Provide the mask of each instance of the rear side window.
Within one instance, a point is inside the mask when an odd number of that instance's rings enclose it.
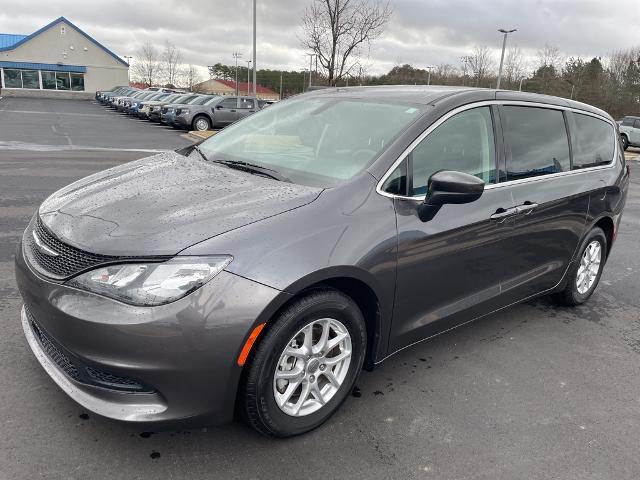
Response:
[[[640,129],[640,120],[638,119],[636,119],[634,123],[633,127],[636,128]]]
[[[625,117],[624,119],[623,117],[622,124],[624,126],[633,126],[634,122],[634,120],[633,118]]]
[[[507,149],[507,180],[512,180],[562,172],[570,170],[570,157],[569,144],[563,112],[559,110],[532,107],[510,106],[504,106],[502,110],[504,133]]]
[[[610,163],[613,159],[615,147],[615,137],[613,127],[608,123],[595,117],[574,113],[576,127],[573,168],[577,169],[606,164]]]

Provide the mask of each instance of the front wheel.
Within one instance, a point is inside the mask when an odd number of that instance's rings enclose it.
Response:
[[[206,131],[210,129],[210,122],[208,118],[204,116],[197,116],[193,121],[193,129],[197,131]]]
[[[629,145],[629,141],[626,135],[622,135],[621,137],[622,149],[626,151]]]
[[[284,437],[302,434],[319,426],[335,412],[351,391],[364,363],[367,336],[364,318],[359,308],[351,298],[338,291],[330,289],[320,289],[311,292],[295,301],[280,314],[258,346],[245,374],[240,400],[243,413],[249,424],[261,433],[269,436]]]
[[[585,238],[580,247],[578,260],[573,263],[569,270],[567,284],[564,290],[555,294],[555,298],[559,303],[569,306],[575,306],[583,303],[588,300],[593,293],[599,282],[602,273],[606,258],[607,246],[607,240],[603,230],[598,227],[594,227]]]

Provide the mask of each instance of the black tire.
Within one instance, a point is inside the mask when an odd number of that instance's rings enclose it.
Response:
[[[259,344],[255,346],[249,364],[246,368],[241,388],[239,400],[240,411],[249,425],[264,435],[274,437],[288,437],[305,433],[321,425],[336,411],[352,390],[362,368],[365,356],[367,336],[364,317],[355,302],[345,294],[332,289],[316,289],[296,300],[282,311],[265,333]],[[338,319],[347,329],[351,338],[352,355],[347,373],[342,383],[331,399],[317,411],[304,416],[291,416],[280,409],[276,401],[273,389],[274,376],[281,354],[294,335],[311,322],[326,318]]]
[[[556,293],[553,297],[559,304],[567,306],[574,306],[582,304],[588,300],[595,290],[601,277],[606,260],[607,252],[607,239],[603,230],[595,226],[583,240],[580,246],[578,255],[569,270],[567,276],[567,282],[565,288],[560,292]],[[578,291],[577,280],[581,260],[586,249],[593,241],[599,241],[601,250],[601,258],[598,272],[592,286],[585,292],[581,293]]]
[[[623,150],[625,150],[626,151],[629,146],[629,141],[627,136],[625,135],[621,135],[621,141]]]
[[[192,129],[196,131],[207,131],[211,129],[211,122],[207,116],[203,115],[197,115],[192,121]],[[203,126],[207,126],[204,129]]]

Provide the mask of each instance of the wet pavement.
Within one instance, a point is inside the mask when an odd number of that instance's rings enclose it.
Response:
[[[189,431],[150,432],[142,428],[104,420],[80,408],[51,382],[29,350],[19,324],[20,301],[13,276],[12,258],[17,240],[36,207],[49,193],[82,176],[149,154],[147,150],[178,148],[189,142],[176,132],[168,132],[105,112],[98,105],[55,106],[96,117],[62,115],[43,121],[38,114],[27,114],[38,126],[27,139],[14,137],[8,132],[5,98],[0,105],[0,366],[0,479],[148,479],[253,478],[314,479],[342,478],[365,479],[637,479],[640,471],[640,270],[640,180],[633,178],[619,236],[597,291],[587,305],[573,309],[556,307],[546,298],[505,310],[399,353],[372,373],[363,373],[353,394],[328,424],[307,435],[282,441],[265,439],[241,424]],[[48,136],[52,125],[69,136],[73,145],[107,150],[41,148],[70,145],[64,136]],[[126,142],[118,138],[120,128],[114,121],[127,125]],[[1,142],[22,141],[23,145],[8,149]],[[640,162],[631,160],[632,178],[640,167]],[[75,134],[76,121],[84,125],[82,134]],[[38,129],[48,129],[47,135],[36,136]],[[28,106],[13,106],[12,110],[28,110]],[[54,107],[38,105],[41,112]]]

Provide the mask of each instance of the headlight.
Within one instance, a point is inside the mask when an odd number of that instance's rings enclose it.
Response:
[[[134,106],[134,108],[139,104],[136,102],[135,101],[132,105],[133,108]]]
[[[107,266],[98,268],[80,275],[68,281],[68,285],[103,295],[129,304],[141,306],[153,306],[165,304],[172,302],[187,295],[200,287],[220,273],[231,261],[233,257],[226,255],[217,255],[204,257],[176,257],[163,263],[133,263]]]
[[[189,110],[187,109],[183,109],[182,111],[181,109],[180,115],[187,115],[189,114]]]

